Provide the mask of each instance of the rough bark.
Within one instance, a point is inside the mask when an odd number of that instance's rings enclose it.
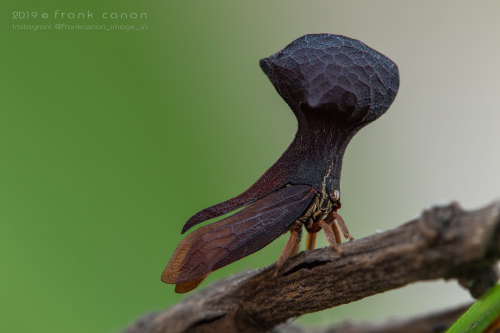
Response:
[[[473,211],[463,211],[457,203],[425,210],[420,217],[393,229],[340,245],[345,255],[340,256],[329,248],[303,252],[288,260],[282,268],[278,276],[274,277],[274,265],[259,270],[245,271],[212,284],[165,311],[144,317],[125,331],[129,333],[148,332],[162,333],[199,332],[267,332],[291,318],[358,300],[365,297],[403,286],[416,281],[455,278],[476,296],[498,281],[498,273],[495,269],[495,263],[500,257],[500,201],[483,208]]]

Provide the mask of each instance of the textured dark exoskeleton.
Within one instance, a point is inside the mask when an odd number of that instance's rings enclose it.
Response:
[[[288,257],[297,252],[303,225],[308,232],[307,249],[314,248],[316,233],[322,228],[333,249],[340,251],[336,245],[341,239],[338,224],[346,238],[351,238],[343,221],[336,211],[340,208],[340,181],[342,161],[347,144],[359,129],[381,116],[389,107],[395,98],[399,85],[399,76],[396,64],[386,57],[357,40],[332,34],[314,34],[298,38],[281,51],[260,61],[260,66],[295,114],[298,122],[298,129],[294,140],[277,162],[246,191],[233,198],[200,211],[189,219],[183,227],[182,233],[204,221],[227,213],[245,206],[242,210],[231,216],[198,229],[186,237],[178,246],[162,275],[163,282],[176,284],[176,292],[187,292],[199,285],[207,274],[260,249],[285,232],[291,231],[290,238],[277,263],[277,270]]]

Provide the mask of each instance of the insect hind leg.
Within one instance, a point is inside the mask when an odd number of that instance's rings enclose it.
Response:
[[[280,256],[276,264],[275,276],[277,276],[280,268],[281,268],[288,258],[298,253],[301,238],[302,230],[302,224],[294,224],[290,231],[290,236],[285,246],[282,251]]]

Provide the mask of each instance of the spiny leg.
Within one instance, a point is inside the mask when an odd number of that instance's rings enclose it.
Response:
[[[337,222],[340,227],[345,238],[349,240],[350,241],[354,240],[354,239],[350,234],[344,220],[343,219],[335,210],[332,214],[333,217]]]
[[[323,220],[319,222],[319,223],[323,230],[328,242],[329,242],[331,248],[337,252],[342,256],[343,252],[341,248],[340,248],[336,245],[335,236],[332,228],[331,225],[326,222],[326,221]]]
[[[302,226],[298,225],[296,228],[294,225],[290,231],[290,236],[276,264],[275,276],[277,276],[280,268],[288,258],[294,255],[294,251],[298,250],[300,242],[302,230]]]
[[[312,250],[314,249],[316,244],[317,232],[309,232],[307,233],[306,244],[306,250]]]

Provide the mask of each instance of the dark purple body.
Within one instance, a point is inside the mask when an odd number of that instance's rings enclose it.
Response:
[[[261,67],[274,85],[279,94],[288,104],[296,116],[298,123],[298,130],[294,140],[277,162],[253,185],[243,193],[233,198],[205,209],[191,217],[184,226],[183,233],[195,225],[208,219],[222,215],[249,204],[286,185],[308,185],[315,189],[319,196],[327,196],[332,198],[335,191],[340,194],[340,179],[343,155],[350,140],[359,129],[381,116],[391,104],[395,97],[399,86],[399,78],[397,66],[388,58],[357,40],[332,34],[305,35],[294,41],[281,51],[260,61]]]
[[[328,218],[341,218],[336,212],[340,207],[340,179],[343,155],[350,140],[359,129],[381,116],[391,104],[397,93],[399,82],[397,66],[389,59],[361,42],[346,37],[328,34],[302,36],[281,51],[260,61],[261,67],[281,96],[293,110],[298,122],[298,129],[294,140],[280,158],[255,184],[238,196],[200,211],[188,220],[183,228],[182,233],[201,222],[222,215],[244,206],[242,210],[226,218],[199,228],[184,238],[176,249],[162,275],[162,280],[167,283],[175,283],[177,292],[186,292],[193,289],[212,271],[257,251],[288,230],[297,235],[304,225],[313,236]],[[348,237],[347,227],[343,236]]]

